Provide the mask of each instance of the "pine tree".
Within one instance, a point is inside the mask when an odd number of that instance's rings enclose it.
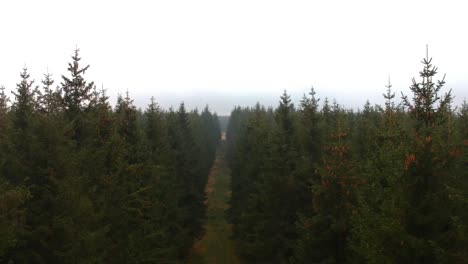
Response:
[[[312,191],[313,196],[312,201],[313,212],[311,217],[304,217],[298,222],[299,226],[302,231],[301,237],[296,247],[295,261],[299,263],[309,262],[336,263],[346,263],[350,261],[349,240],[352,226],[351,221],[351,216],[355,209],[356,205],[356,189],[362,182],[358,175],[355,163],[351,156],[349,145],[347,139],[349,129],[345,124],[344,111],[334,102],[333,109],[330,114],[334,119],[329,121],[335,125],[333,131],[328,135],[321,162],[317,170],[317,178],[313,180]]]
[[[27,129],[29,124],[29,120],[36,109],[34,108],[38,105],[36,103],[37,87],[33,87],[34,81],[29,79],[30,75],[25,67],[20,74],[21,82],[17,84],[17,91],[12,93],[15,95],[15,100],[12,107],[13,119],[13,125],[15,129],[23,131]]]
[[[434,83],[433,79],[438,70],[431,64],[432,60],[427,55],[422,62],[424,66],[420,74],[422,81],[418,83],[414,78],[410,89],[414,93],[411,101],[407,96],[403,96],[403,102],[408,108],[412,123],[412,129],[406,156],[404,178],[406,196],[407,202],[405,227],[408,234],[407,240],[402,242],[408,244],[406,255],[406,261],[431,263],[438,262],[458,262],[462,260],[459,255],[460,245],[455,246],[446,240],[451,236],[456,237],[461,227],[455,219],[462,216],[458,206],[449,193],[457,190],[457,182],[452,170],[461,152],[454,144],[450,131],[446,129],[452,98],[450,91],[443,96],[439,95],[445,83],[444,78]]]
[[[9,121],[10,121],[8,113],[9,111],[9,107],[8,105],[9,99],[5,93],[4,91],[6,87],[0,86],[0,172],[4,162],[7,144],[7,141],[9,138],[7,133],[9,128]]]
[[[43,86],[43,95],[40,91],[39,98],[39,107],[40,111],[46,113],[44,114],[49,115],[53,112],[56,112],[58,109],[58,104],[59,102],[56,97],[56,94],[52,88],[54,81],[51,74],[47,73],[48,74],[44,74],[44,78],[41,82]]]
[[[297,132],[295,116],[296,112],[289,95],[284,91],[274,115],[276,128],[272,131],[272,151],[270,159],[272,170],[272,175],[265,180],[265,191],[269,201],[268,204],[269,211],[268,218],[264,220],[269,222],[270,227],[278,229],[277,238],[277,245],[269,250],[276,252],[272,259],[276,261],[283,261],[288,259],[292,253],[292,245],[297,236],[294,224],[296,222],[298,212],[302,211],[308,193],[307,186],[303,185],[304,181],[298,173],[297,169],[299,157],[299,149],[297,141]]]
[[[354,257],[358,262],[379,263],[398,263],[403,262],[398,253],[406,246],[401,243],[404,236],[403,219],[405,203],[403,198],[402,185],[402,177],[404,166],[404,134],[407,132],[402,129],[403,118],[393,100],[395,96],[391,89],[390,82],[387,86],[387,93],[383,95],[386,100],[386,106],[383,113],[383,117],[377,127],[377,139],[371,146],[372,154],[360,159],[361,175],[364,182],[358,192],[356,213],[352,215],[352,238],[350,243],[354,253]]]
[[[0,242],[0,262],[8,263],[11,259],[9,255],[10,250],[22,243],[21,233],[24,233],[26,226],[26,209],[24,205],[30,198],[29,190],[25,186],[12,185],[7,180],[7,173],[11,173],[9,167],[11,156],[8,152],[10,149],[11,137],[10,130],[9,107],[8,105],[9,99],[4,91],[5,89],[2,85],[0,88]]]
[[[203,173],[207,175],[212,165],[209,161],[214,161],[215,157],[216,150],[219,142],[220,136],[219,122],[216,115],[212,115],[207,105],[203,110],[201,114],[198,119],[199,123],[198,135],[196,139],[197,144],[197,148],[202,152],[202,159],[204,163],[201,167]],[[204,184],[200,187],[204,189]]]
[[[322,106],[321,112],[322,118],[322,122],[321,127],[323,132],[324,138],[325,141],[326,139],[326,135],[330,135],[334,128],[333,121],[333,116],[332,109],[329,102],[328,98],[326,97]]]
[[[247,115],[244,122],[240,123],[240,128],[239,135],[237,135],[235,160],[232,161],[232,194],[230,202],[231,206],[229,213],[233,227],[234,238],[238,241],[239,251],[242,257],[253,262],[270,262],[278,257],[281,253],[276,251],[283,242],[278,239],[283,237],[278,231],[277,221],[269,222],[274,217],[279,217],[272,210],[272,204],[277,204],[270,201],[272,190],[267,188],[266,182],[272,175],[272,169],[269,157],[271,150],[271,134],[272,124],[269,120],[268,113],[264,108],[257,104],[253,110],[245,109],[243,115]]]
[[[195,150],[195,145],[189,122],[189,115],[186,111],[184,103],[181,103],[177,112],[170,110],[167,116],[167,131],[170,157],[168,166],[172,171],[173,182],[171,183],[174,194],[173,198],[177,208],[174,228],[178,228],[174,238],[179,242],[178,255],[181,257],[186,256],[190,247],[193,238],[201,235],[201,221],[203,214],[203,194],[199,192],[198,183],[200,175],[196,174],[196,155],[198,154]]]
[[[378,107],[371,106],[370,102],[367,100],[364,106],[363,111],[357,113],[356,118],[356,123],[355,128],[353,132],[354,149],[356,150],[357,157],[360,159],[365,159],[372,155],[373,147],[376,143],[378,136],[378,131],[377,127],[380,122],[380,115],[377,110]]]
[[[164,144],[163,124],[161,123],[163,122],[161,110],[157,103],[155,101],[154,97],[151,97],[150,103],[147,108],[145,112],[146,120],[146,129],[145,127],[149,151],[149,154],[153,163],[158,164],[161,159],[161,155],[164,148],[163,144]]]
[[[63,82],[62,83],[64,105],[66,110],[67,115],[71,120],[75,119],[80,112],[86,107],[90,99],[90,94],[94,85],[93,81],[89,83],[83,78],[83,76],[89,68],[89,64],[81,69],[79,63],[81,59],[79,56],[79,49],[75,49],[74,54],[72,57],[72,62],[68,64],[68,70],[71,76],[70,78],[62,75]]]
[[[302,130],[304,133],[302,136],[302,145],[304,149],[304,153],[308,156],[308,162],[311,166],[320,160],[321,146],[322,137],[321,132],[320,125],[321,119],[319,111],[319,103],[320,99],[315,98],[315,91],[312,87],[309,93],[310,97],[304,95],[301,101],[301,107],[300,111],[301,115]]]
[[[81,59],[79,56],[79,49],[75,49],[74,55],[72,57],[72,62],[68,64],[68,70],[71,76],[69,77],[62,75],[61,89],[63,92],[63,104],[67,120],[72,123],[71,138],[76,141],[78,147],[84,139],[84,131],[85,129],[83,123],[84,122],[82,114],[90,102],[92,89],[94,86],[93,82],[88,83],[83,76],[89,68],[89,65],[81,68],[79,63]]]
[[[463,176],[467,179],[465,182],[465,188],[463,189],[467,190],[468,188],[468,168],[467,170],[468,164],[468,103],[465,99],[460,110],[458,118],[458,123],[460,138],[462,140],[463,144],[464,152],[463,150],[464,156],[462,170],[465,172]]]
[[[241,125],[243,122],[243,118],[245,118],[245,111],[241,111],[243,110],[239,107],[235,107],[231,112],[228,125],[226,131],[226,151],[225,158],[227,163],[232,167],[234,166],[233,162],[237,159],[237,147],[238,137],[240,133]]]
[[[0,86],[0,125],[1,129],[4,129],[4,127],[7,123],[8,116],[7,115],[9,107],[8,106],[9,99],[7,95],[5,93],[5,88],[4,86]]]
[[[12,166],[10,167],[11,171],[7,172],[5,176],[11,181],[16,184],[18,184],[28,180],[31,175],[34,171],[32,164],[35,154],[33,149],[35,138],[33,131],[34,114],[37,106],[36,101],[37,88],[33,86],[34,81],[29,80],[30,76],[26,68],[20,73],[21,81],[17,85],[17,90],[13,93],[15,97],[11,110],[12,128],[12,147],[10,155]]]
[[[139,135],[137,121],[137,110],[133,103],[133,100],[129,96],[128,90],[124,98],[119,95],[117,100],[117,104],[115,109],[115,113],[117,116],[117,131],[126,145],[127,152],[126,156],[126,160],[130,163],[136,163],[139,157],[138,153]]]
[[[181,149],[177,149],[179,160],[177,167],[180,167],[179,175],[181,183],[186,191],[182,191],[183,194],[181,198],[180,203],[182,206],[187,208],[188,215],[185,217],[189,217],[185,221],[190,231],[190,237],[197,237],[201,232],[201,220],[204,212],[203,209],[203,195],[200,191],[200,184],[202,175],[197,174],[196,165],[196,156],[198,153],[190,127],[189,115],[186,111],[184,102],[182,102],[179,107],[177,114],[177,120],[180,137],[178,139],[181,143]]]

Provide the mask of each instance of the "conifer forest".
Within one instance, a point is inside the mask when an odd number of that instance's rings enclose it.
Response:
[[[203,110],[187,109],[183,102],[176,108],[163,109],[152,96],[144,109],[137,107],[129,92],[118,96],[116,103],[111,102],[105,90],[88,79],[89,66],[81,60],[80,51],[76,49],[62,75],[31,76],[26,67],[20,71],[16,87],[0,88],[0,263],[305,263],[468,263],[468,101],[455,106],[450,88],[445,86],[445,79],[429,56],[422,58],[420,72],[414,72],[409,92],[397,93],[384,79],[381,92],[385,102],[382,106],[368,102],[358,109],[348,109],[332,98],[318,98],[313,87],[297,104],[287,91],[278,96],[278,104],[272,107],[261,104],[234,107],[228,119],[218,115],[207,106]]]

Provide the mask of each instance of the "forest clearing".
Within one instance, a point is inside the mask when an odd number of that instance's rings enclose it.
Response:
[[[216,159],[210,172],[205,190],[207,197],[206,204],[207,208],[205,224],[204,225],[205,233],[203,237],[195,243],[191,254],[189,263],[194,264],[210,263],[229,264],[237,264],[241,263],[236,254],[234,244],[231,238],[233,234],[226,215],[226,211],[229,207],[230,189],[230,173],[224,162],[224,153],[222,147],[216,157]]]

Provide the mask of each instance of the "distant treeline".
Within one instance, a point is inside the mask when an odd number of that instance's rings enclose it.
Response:
[[[229,121],[229,116],[220,116],[218,117],[220,124],[220,128],[222,132],[226,132]]]
[[[56,86],[50,74],[46,74],[39,87],[35,85],[26,69],[22,72],[12,100],[4,92],[4,87],[0,91],[0,263],[170,263],[183,262],[196,238],[202,233],[201,223],[204,216],[204,188],[220,137],[220,128],[217,116],[206,108],[200,113],[196,111],[188,112],[182,102],[178,109],[161,110],[153,98],[144,111],[137,110],[128,94],[124,97],[119,96],[115,107],[111,107],[104,90],[97,90],[93,83],[84,80],[88,66],[82,67],[77,49],[68,68],[68,73],[60,78],[61,82]]]
[[[331,102],[325,98],[320,104],[313,90],[301,100],[299,107],[294,106],[286,92],[282,95],[277,109],[265,108],[259,104],[251,108],[236,107],[232,112],[227,132],[227,160],[232,171],[232,186],[231,207],[229,213],[238,250],[246,263],[468,263],[468,102],[455,109],[451,107],[452,97],[450,92],[444,94],[444,80],[435,81],[437,69],[431,65],[431,59],[425,58],[419,81],[414,80],[410,88],[412,93],[397,101],[389,83],[385,95],[386,102],[384,106],[365,104],[362,111],[345,110],[335,101]]]

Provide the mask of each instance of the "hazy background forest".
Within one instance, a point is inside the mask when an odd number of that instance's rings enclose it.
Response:
[[[230,116],[220,118],[206,107],[201,111],[186,109],[182,102],[177,109],[161,109],[152,96],[146,109],[136,108],[129,94],[118,96],[116,106],[111,106],[106,92],[84,78],[89,66],[82,66],[78,48],[57,86],[49,73],[44,75],[40,86],[35,84],[26,67],[22,71],[12,99],[0,88],[0,261],[7,263],[162,263],[184,262],[193,258],[192,246],[211,226],[202,223],[213,217],[223,219],[228,244],[241,262],[266,263],[467,263],[468,123],[468,103],[455,107],[451,90],[445,89],[445,76],[438,80],[438,71],[428,56],[422,60],[422,69],[410,86],[411,93],[397,98],[389,81],[383,94],[385,105],[365,104],[361,110],[345,109],[335,100],[317,98],[313,87],[295,107],[286,91],[281,95],[277,108],[265,107],[258,103],[252,107],[235,107]],[[213,216],[211,192],[225,193],[226,207]],[[227,165],[230,183],[213,190],[219,167]],[[221,142],[221,133],[225,133],[225,141]]]
[[[0,263],[299,263],[468,263],[468,91],[466,10],[464,1],[398,1],[384,2],[363,0],[324,2],[300,0],[286,1],[208,1],[115,1],[21,0],[0,2],[0,230]]]

